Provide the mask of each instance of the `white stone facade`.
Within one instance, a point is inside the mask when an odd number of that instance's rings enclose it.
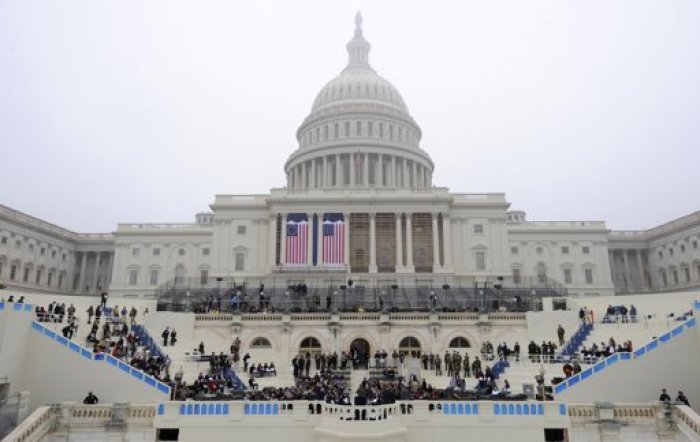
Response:
[[[260,195],[216,195],[210,213],[198,214],[193,224],[119,224],[114,235],[95,237],[75,234],[31,217],[0,216],[0,233],[8,242],[0,244],[0,279],[8,284],[95,292],[109,285],[110,292],[119,295],[149,295],[162,284],[178,282],[206,286],[221,278],[257,285],[261,283],[279,286],[302,282],[316,287],[337,285],[350,278],[359,285],[375,287],[397,284],[409,287],[455,286],[466,287],[503,280],[505,286],[553,285],[566,287],[570,295],[605,295],[613,292],[699,286],[700,282],[699,252],[700,215],[696,214],[645,232],[609,232],[603,221],[529,222],[522,211],[511,211],[504,194],[459,194],[433,185],[434,163],[420,145],[422,133],[398,91],[369,66],[369,44],[364,38],[358,16],[354,38],[348,43],[349,61],[347,67],[321,90],[297,133],[298,147],[285,163],[286,186]],[[331,213],[345,221],[343,257],[340,264],[324,265],[322,222]],[[301,216],[309,223],[305,262],[286,263],[287,215]],[[67,255],[65,263],[36,254],[40,243]],[[63,276],[61,287],[43,280],[49,273]],[[13,247],[18,238],[23,242],[21,250]],[[33,253],[24,244],[36,244]],[[26,268],[33,275],[24,280]],[[95,280],[95,265],[101,268]],[[39,283],[34,285],[40,265]]]

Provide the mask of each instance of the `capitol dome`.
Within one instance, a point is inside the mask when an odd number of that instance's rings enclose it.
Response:
[[[349,55],[348,64],[339,75],[327,83],[316,96],[311,111],[297,131],[298,148],[284,164],[289,189],[302,190],[355,187],[384,187],[418,189],[431,188],[433,164],[429,156],[420,148],[421,130],[410,114],[402,96],[390,82],[376,73],[369,63],[370,44],[364,37],[362,27],[362,17],[359,12],[355,18],[355,34],[346,47]]]

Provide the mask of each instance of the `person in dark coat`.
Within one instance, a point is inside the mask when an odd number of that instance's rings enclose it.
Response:
[[[163,344],[166,348],[168,344],[168,339],[170,335],[170,332],[169,327],[166,327],[166,328],[161,335],[163,339]]]
[[[99,400],[93,393],[91,390],[85,398],[83,402],[85,404],[91,405],[98,404]]]

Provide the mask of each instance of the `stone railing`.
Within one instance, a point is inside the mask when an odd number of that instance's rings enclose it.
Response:
[[[195,321],[203,323],[224,322],[233,322],[233,314],[209,313],[199,313],[195,315]]]
[[[488,319],[491,321],[526,321],[526,312],[493,312],[488,314]]]
[[[46,434],[48,434],[55,425],[57,415],[54,408],[48,406],[44,406],[38,408],[28,417],[15,428],[3,441],[6,442],[30,442],[41,441]]]
[[[693,433],[694,437],[700,439],[700,416],[687,406],[676,406],[674,412],[676,418],[678,422],[685,426],[689,431]]]
[[[461,321],[475,321],[479,319],[479,313],[471,312],[457,312],[453,313],[438,313],[438,319],[442,321],[448,320]]]

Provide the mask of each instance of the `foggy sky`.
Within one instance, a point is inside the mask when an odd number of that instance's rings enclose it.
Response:
[[[698,170],[700,163],[700,2],[695,0],[493,1],[416,2],[398,1],[288,1],[0,0],[0,203],[79,232],[114,231],[118,222],[193,222],[195,212],[207,210],[215,194],[263,193],[284,185],[283,163],[296,146],[295,133],[321,87],[345,67],[355,11],[362,10],[372,66],[398,88],[423,132],[422,146],[435,161],[434,184],[458,192],[504,192],[513,209],[526,210],[529,220],[604,220],[611,229],[648,228],[700,209]]]

